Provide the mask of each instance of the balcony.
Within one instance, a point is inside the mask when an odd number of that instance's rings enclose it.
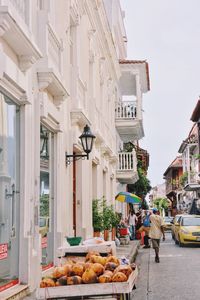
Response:
[[[0,0],[0,35],[6,42],[14,51],[17,55],[19,60],[19,66],[21,71],[25,72],[34,63],[40,58],[41,58],[41,54],[34,41],[32,34],[30,30],[30,12],[29,1],[23,0]]]
[[[131,140],[137,140],[141,139],[144,135],[142,120],[138,119],[137,102],[135,101],[120,101],[116,103],[115,110],[115,122],[117,130],[123,142],[128,142]]]
[[[122,152],[118,153],[118,167],[116,171],[116,178],[120,183],[127,184],[131,184],[135,183],[138,179],[137,166],[137,160],[135,150],[131,152]]]
[[[166,195],[168,195],[168,196],[172,194],[177,192],[177,191],[181,189],[181,186],[180,181],[177,177],[177,179],[172,179],[174,178],[169,177],[166,182]]]
[[[185,172],[185,174],[187,174],[185,182],[184,189],[186,191],[193,191],[200,190],[200,177],[199,177],[197,172],[193,171],[189,172]]]

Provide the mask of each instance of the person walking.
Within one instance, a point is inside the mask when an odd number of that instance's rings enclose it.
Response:
[[[152,246],[155,251],[155,262],[158,263],[160,262],[159,254],[160,242],[161,237],[163,236],[163,242],[165,239],[164,225],[164,221],[163,219],[159,214],[159,212],[157,208],[153,208],[153,214],[150,215],[150,222],[151,224],[149,232],[149,237],[150,237],[152,242]]]
[[[130,228],[130,231],[131,235],[130,239],[133,240],[135,239],[135,228],[137,220],[137,217],[134,211],[135,210],[131,210],[131,211],[128,218],[128,224]]]
[[[145,248],[150,248],[149,242],[149,238],[150,222],[150,213],[149,211],[145,211],[145,214],[143,222],[143,228],[145,233],[144,240],[144,247],[142,248],[147,249]]]

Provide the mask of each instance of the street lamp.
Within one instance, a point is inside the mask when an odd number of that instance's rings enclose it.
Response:
[[[66,165],[69,165],[72,161],[81,159],[82,157],[83,159],[86,157],[88,161],[89,157],[89,154],[92,150],[93,144],[94,138],[95,140],[95,135],[93,135],[91,131],[89,126],[87,125],[86,125],[83,132],[79,138],[80,138],[83,149],[86,154],[76,154],[68,155],[66,152]]]

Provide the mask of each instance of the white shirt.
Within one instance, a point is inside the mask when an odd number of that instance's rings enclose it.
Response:
[[[164,222],[162,217],[158,215],[153,214],[153,215],[150,216],[150,220],[151,224],[149,233],[149,237],[153,239],[160,239],[162,236],[162,232],[161,227],[164,226]]]
[[[135,214],[131,215],[130,213],[129,218],[129,225],[131,225],[135,226],[137,219],[136,215]]]

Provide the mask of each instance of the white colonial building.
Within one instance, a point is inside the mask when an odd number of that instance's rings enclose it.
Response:
[[[114,204],[116,193],[126,189],[126,183],[134,183],[137,179],[137,160],[135,152],[123,152],[123,143],[130,141],[135,142],[144,136],[142,109],[142,94],[149,90],[149,80],[148,65],[146,61],[126,60],[126,34],[123,21],[124,15],[118,0],[0,0],[0,295],[6,299],[24,289],[34,290],[38,285],[42,273],[56,262],[56,250],[63,242],[66,236],[80,235],[84,239],[93,236],[92,217],[92,199],[105,197],[108,202]],[[96,138],[88,160],[73,160],[69,164],[66,155],[81,155],[83,151],[79,138],[87,124]],[[125,210],[124,206],[118,205],[116,209]]]

